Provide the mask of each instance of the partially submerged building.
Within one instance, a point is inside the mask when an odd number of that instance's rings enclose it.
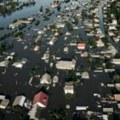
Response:
[[[16,96],[12,105],[14,107],[15,106],[19,106],[23,107],[26,97],[22,95],[18,96]]]
[[[0,104],[0,108],[2,109],[6,109],[7,105],[8,107],[9,101],[8,99],[6,99],[2,100],[2,102]]]
[[[50,75],[47,73],[45,73],[40,80],[40,83],[43,84],[47,84],[48,85],[52,83],[52,79]]]
[[[74,86],[72,85],[65,85],[64,90],[65,94],[74,94]]]
[[[37,105],[41,107],[42,108],[43,108],[47,107],[48,101],[48,95],[43,92],[40,92],[36,94],[33,99],[33,106],[36,106]]]
[[[75,60],[69,61],[61,60],[56,63],[56,68],[59,69],[67,70],[71,70],[75,69],[76,61]]]

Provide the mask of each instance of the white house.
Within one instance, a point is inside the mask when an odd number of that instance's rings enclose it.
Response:
[[[18,96],[16,96],[12,105],[13,106],[17,106],[18,105],[22,107],[23,107],[26,97],[22,95]]]
[[[57,23],[56,27],[59,28],[64,28],[65,26],[65,24],[61,23]]]
[[[9,61],[7,60],[3,61],[0,62],[0,67],[7,67],[9,63]]]
[[[112,108],[103,108],[103,112],[108,113],[113,113],[114,109]]]
[[[115,83],[115,87],[119,92],[120,90],[120,83]]]
[[[56,64],[56,68],[58,69],[69,70],[75,69],[76,61],[75,60],[69,61],[60,60],[60,62],[59,60]]]
[[[83,71],[81,75],[82,79],[89,79],[89,74],[86,70],[84,73]]]
[[[112,25],[117,26],[117,24],[118,24],[116,19],[113,19],[112,21]]]
[[[1,109],[5,109],[8,105],[9,104],[9,100],[7,99],[6,99],[2,100],[2,102],[0,103],[0,107]]]
[[[0,100],[4,100],[6,96],[4,95],[0,95]]]
[[[109,30],[108,32],[109,36],[115,36],[115,34],[113,33],[114,32]]]
[[[59,80],[58,76],[54,76],[53,79],[53,83],[58,83],[59,81]]]
[[[22,68],[23,66],[23,64],[19,61],[17,62],[15,62],[11,65],[17,68]]]
[[[41,30],[37,32],[39,33],[37,34],[43,35],[44,33],[45,32]]]
[[[47,73],[45,73],[40,80],[40,83],[43,84],[51,84],[52,83],[52,79],[50,75]]]
[[[74,86],[72,85],[65,85],[64,90],[65,94],[69,94],[67,93],[71,94],[74,94]]]
[[[111,30],[117,30],[116,27],[117,26],[110,25],[108,29]]]
[[[114,97],[115,101],[120,101],[120,94],[114,94]]]
[[[35,106],[33,106],[31,110],[30,110],[28,114],[31,120],[39,120],[40,115],[41,111],[41,108],[37,105]]]
[[[107,118],[109,118],[107,114],[103,114],[102,117],[103,115],[103,120],[110,120]]]
[[[120,59],[114,58],[113,60],[112,58],[112,63],[118,65],[120,65]]]
[[[104,47],[104,44],[100,38],[97,42],[97,47]]]
[[[84,111],[88,109],[88,106],[76,106],[76,110]]]

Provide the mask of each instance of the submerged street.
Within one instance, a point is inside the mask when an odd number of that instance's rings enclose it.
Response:
[[[28,120],[27,114],[19,117],[19,112],[14,111],[13,102],[16,96],[22,95],[26,97],[26,101],[31,101],[32,104],[34,103],[34,95],[40,91],[42,91],[48,95],[48,104],[45,109],[40,108],[40,114],[38,120],[103,120],[120,120],[114,118],[114,114],[119,116],[119,101],[114,98],[115,94],[119,95],[120,91],[116,89],[115,84],[120,82],[120,66],[119,59],[120,47],[119,22],[114,22],[115,30],[108,28],[112,23],[105,24],[105,22],[109,22],[108,18],[104,17],[112,13],[107,13],[107,10],[112,3],[111,1],[107,0],[98,1],[84,0],[58,0],[57,2],[52,0],[36,0],[31,2],[26,0],[19,0],[18,4],[13,2],[16,6],[11,13],[0,12],[0,77],[0,94],[6,96],[10,101],[7,108],[4,111],[4,120],[8,120],[11,115],[12,120],[16,120],[16,116],[22,120]],[[28,112],[35,106],[31,105],[29,110],[26,106]],[[114,35],[112,36],[108,33],[112,31]],[[9,5],[9,3],[6,3],[6,10]],[[108,119],[103,119],[105,114]],[[114,17],[110,20],[116,21]],[[62,109],[61,113],[58,112]],[[21,8],[20,5],[24,5]],[[110,112],[112,108],[113,112]],[[2,6],[2,1],[0,4]],[[116,38],[118,42],[115,41]]]

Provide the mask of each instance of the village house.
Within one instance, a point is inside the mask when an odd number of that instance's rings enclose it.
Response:
[[[16,67],[17,68],[22,68],[25,63],[27,62],[27,58],[22,58],[22,59],[17,61],[12,64],[12,66]]]
[[[39,33],[37,34],[43,35],[44,33],[45,32],[41,30],[37,32]]]
[[[111,24],[114,26],[117,26],[118,24],[117,20],[115,18],[113,19]]]
[[[68,54],[69,52],[69,48],[68,47],[64,47],[63,51],[64,51],[65,54]]]
[[[22,68],[23,66],[23,64],[19,61],[17,62],[15,62],[11,65],[17,68]]]
[[[86,28],[93,28],[93,21],[88,19],[84,21],[84,24]]]
[[[115,36],[117,37],[113,37],[113,40],[117,43],[119,43],[120,41],[120,36]]]
[[[59,5],[60,4],[56,1],[54,1],[51,6],[53,8],[57,8]]]
[[[2,109],[6,109],[9,103],[9,99],[3,99],[0,104],[0,108]]]
[[[106,113],[113,113],[114,109],[112,108],[103,108],[103,112]]]
[[[86,35],[90,37],[94,37],[95,35],[95,34],[91,32],[87,32]]]
[[[107,49],[102,51],[101,50],[101,54],[106,54],[104,55],[108,54],[106,55],[111,54],[111,56],[114,56],[117,52],[117,51],[114,46],[110,45],[109,45]]]
[[[116,27],[117,26],[110,25],[108,29],[109,30],[117,30]]]
[[[61,23],[57,23],[56,26],[58,28],[64,28],[65,26],[65,24]]]
[[[86,44],[84,43],[77,43],[77,49],[80,50],[85,50]]]
[[[113,57],[112,62],[113,64],[120,65],[120,59],[114,58]]]
[[[104,47],[104,44],[100,38],[97,42],[97,47]]]
[[[114,37],[115,35],[113,31],[109,30],[108,33],[110,37]]]
[[[65,94],[74,94],[74,86],[72,85],[65,85],[64,90]]]
[[[33,106],[36,106],[37,105],[42,108],[46,108],[48,104],[48,95],[43,92],[40,92],[36,94],[35,95],[33,99]]]
[[[109,115],[105,114],[101,115],[103,116],[103,120],[109,120]]]
[[[99,23],[94,23],[94,27],[98,27],[97,28],[99,27]]]
[[[42,58],[40,59],[45,60],[49,60],[50,56],[49,50],[47,50],[44,54]]]
[[[38,51],[40,49],[39,45],[37,45],[34,47],[34,51]]]
[[[18,96],[16,96],[12,105],[14,107],[15,106],[19,106],[23,107],[24,103],[26,99],[26,97],[22,95]]]
[[[118,103],[117,106],[120,110],[120,103]]]
[[[81,73],[81,78],[84,79],[89,79],[89,73],[86,71]]]
[[[88,57],[88,52],[86,51],[81,53],[81,57]]]
[[[48,85],[52,83],[52,79],[50,75],[47,73],[45,73],[40,80],[40,84],[47,84]]]
[[[59,80],[58,76],[54,76],[53,79],[53,83],[58,83],[59,81]]]
[[[71,33],[70,32],[66,32],[65,35],[66,36],[71,36]]]
[[[56,66],[57,69],[70,70],[75,69],[76,61],[74,60],[69,61],[61,60],[59,61],[57,61]]]
[[[4,95],[0,95],[0,100],[4,100],[6,96]]]
[[[120,101],[120,94],[114,94],[114,98],[116,101]]]
[[[90,107],[86,106],[76,106],[76,110],[79,111],[84,111],[88,109]]]
[[[9,63],[9,61],[7,60],[3,61],[0,62],[0,67],[7,67]]]
[[[99,23],[99,18],[95,17],[97,18],[94,18],[94,22],[97,23]]]
[[[115,83],[115,87],[119,92],[120,90],[120,83]]]
[[[30,118],[30,120],[39,120],[41,111],[41,108],[37,105],[33,107],[32,108],[28,113],[28,114]]]

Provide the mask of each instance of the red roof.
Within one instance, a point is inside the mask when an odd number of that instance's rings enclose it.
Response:
[[[80,49],[85,49],[86,44],[84,43],[77,43],[77,48]]]
[[[46,107],[48,103],[48,95],[44,94],[46,93],[41,92],[37,93],[34,97],[33,101],[33,105],[34,105],[38,103],[40,103]]]

